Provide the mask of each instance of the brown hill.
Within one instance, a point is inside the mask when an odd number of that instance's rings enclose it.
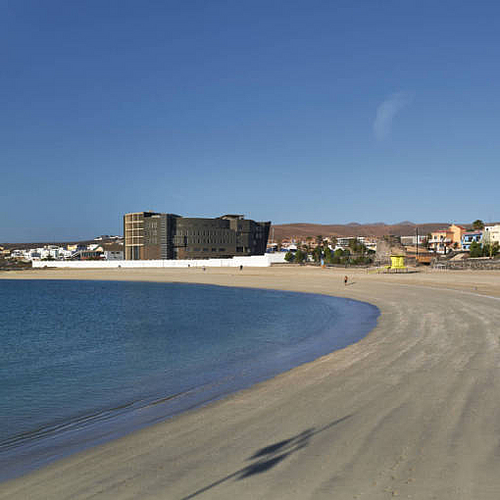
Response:
[[[448,227],[449,223],[432,223],[416,224],[406,221],[398,224],[390,225],[383,223],[364,224],[350,223],[345,225],[335,224],[322,224],[302,223],[282,224],[272,225],[270,239],[274,236],[274,240],[278,241],[285,238],[304,238],[309,236],[314,237],[321,235],[324,237],[345,237],[364,236],[381,237],[385,235],[407,236],[416,234],[417,228],[420,235],[425,235],[433,231]]]

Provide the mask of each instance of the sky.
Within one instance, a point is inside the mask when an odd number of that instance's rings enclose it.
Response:
[[[296,1],[292,0],[180,0],[176,1],[120,0],[0,0],[0,242],[58,241],[121,233],[123,213],[150,210],[192,217],[214,217],[235,212],[258,221],[324,223],[471,222],[478,218],[488,222],[500,219],[500,3],[495,1],[375,0]]]

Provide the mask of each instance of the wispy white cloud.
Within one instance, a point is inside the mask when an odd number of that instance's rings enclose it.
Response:
[[[413,99],[413,93],[404,91],[401,91],[393,94],[378,106],[375,119],[373,125],[373,129],[375,136],[378,140],[384,140],[390,135],[393,121],[396,116],[400,111],[411,103]]]

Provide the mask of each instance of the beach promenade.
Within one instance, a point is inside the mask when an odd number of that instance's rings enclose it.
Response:
[[[382,310],[377,327],[360,342],[209,405],[52,464],[20,478],[0,484],[0,499],[92,499],[236,500],[378,499],[497,500],[500,496],[500,272],[426,272],[411,274],[379,275],[361,271],[292,267],[275,267],[262,269],[183,269],[41,270],[0,273],[0,279],[79,279],[173,281],[290,290],[335,295],[370,302]],[[347,287],[343,280],[345,273],[350,277]]]

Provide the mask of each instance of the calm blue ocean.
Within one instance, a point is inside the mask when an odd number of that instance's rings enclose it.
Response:
[[[379,311],[372,305],[351,300],[310,294],[198,285],[126,282],[0,280],[0,480],[18,475],[68,454],[105,441],[215,399],[357,341],[375,326]]]

